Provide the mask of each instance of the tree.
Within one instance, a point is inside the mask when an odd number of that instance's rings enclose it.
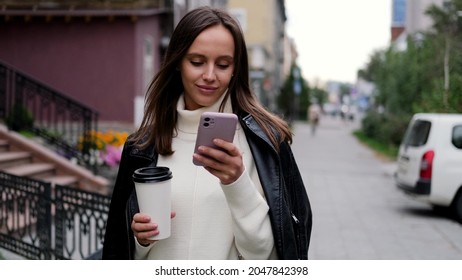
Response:
[[[305,119],[306,116],[310,93],[309,85],[307,81],[303,79],[300,71],[300,67],[294,63],[291,68],[289,75],[286,79],[283,86],[281,93],[278,97],[278,105],[284,117],[290,121],[290,122],[297,119]]]
[[[460,81],[461,75],[460,68],[453,73],[453,67],[457,67],[462,61],[460,52],[462,44],[461,36],[462,24],[460,19],[462,10],[462,0],[455,0],[445,2],[442,8],[433,4],[424,12],[431,17],[433,21],[432,29],[429,33],[429,36],[433,38],[438,42],[443,42],[443,73],[444,77],[442,103],[443,106],[446,111],[453,111],[451,104],[458,105],[451,102],[451,95],[458,93],[451,91],[451,80]],[[457,97],[454,101],[461,101]]]
[[[310,91],[311,99],[307,107],[313,103],[314,102],[318,103],[321,106],[327,102],[328,96],[328,92],[324,90],[317,87],[310,89]]]
[[[363,130],[377,132],[371,137],[384,143],[393,144],[390,139],[403,139],[399,128],[405,128],[412,114],[420,112],[435,112],[462,113],[462,0],[445,1],[443,8],[433,5],[427,9],[426,14],[432,18],[433,24],[431,29],[424,32],[413,34],[408,34],[406,50],[398,50],[393,44],[383,50],[376,51],[371,57],[365,68],[358,71],[358,76],[375,84],[376,88],[375,105],[384,108],[384,112],[379,114],[372,112],[363,119]]]

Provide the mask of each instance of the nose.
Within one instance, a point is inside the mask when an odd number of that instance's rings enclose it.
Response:
[[[202,76],[202,78],[206,81],[211,81],[215,80],[216,76],[215,71],[213,70],[215,70],[213,66],[210,66],[206,68]]]

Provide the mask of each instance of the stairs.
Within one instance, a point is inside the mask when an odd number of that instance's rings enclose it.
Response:
[[[16,132],[8,130],[4,125],[0,124],[0,171],[18,176],[31,178],[52,183],[76,188],[87,191],[100,193],[106,196],[109,192],[109,180],[100,176],[96,176],[88,170],[67,160],[40,144],[32,140],[26,138]]]

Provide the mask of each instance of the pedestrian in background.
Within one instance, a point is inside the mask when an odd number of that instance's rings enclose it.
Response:
[[[308,119],[310,124],[311,130],[312,135],[315,135],[317,128],[319,124],[321,114],[321,110],[320,106],[316,103],[312,103],[309,107],[308,112]]]
[[[103,259],[307,259],[312,225],[312,213],[305,187],[291,150],[292,134],[286,122],[264,109],[250,89],[247,49],[242,32],[236,20],[224,11],[207,7],[201,7],[187,13],[173,32],[161,69],[155,76],[147,92],[144,116],[139,130],[131,135],[125,144],[110,207],[103,249]],[[171,238],[153,241],[148,239],[162,231],[150,217],[138,210],[132,175],[135,170],[146,166],[167,166],[172,172],[172,221]],[[222,149],[202,147],[201,154],[193,154],[201,112],[233,112],[239,119],[234,140],[230,143],[217,138],[215,144]],[[193,158],[205,166],[197,166],[192,163]]]

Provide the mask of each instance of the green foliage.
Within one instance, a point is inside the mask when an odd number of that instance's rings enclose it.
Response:
[[[310,89],[307,81],[300,77],[301,87],[301,91],[298,96],[294,91],[294,83],[295,79],[294,74],[294,69],[299,68],[296,64],[293,64],[289,75],[285,81],[282,89],[280,94],[277,99],[278,106],[284,117],[290,120],[297,119],[306,119],[307,109],[309,105],[310,93]]]
[[[365,136],[371,138],[376,138],[378,134],[379,136],[380,126],[384,119],[383,115],[377,112],[373,111],[371,111],[366,114],[362,120],[362,130]]]
[[[294,81],[297,77],[294,77],[294,69],[300,69],[296,64],[293,64],[289,75],[286,79],[280,94],[277,99],[278,106],[283,115],[284,116],[291,121],[295,119],[302,120],[307,120],[308,109],[312,102],[316,102],[321,106],[328,101],[328,92],[317,87],[311,88],[306,80],[300,77],[301,85],[301,93],[297,96],[294,91]],[[350,91],[348,87],[348,93]]]
[[[395,115],[389,115],[385,117],[383,124],[380,127],[379,134],[377,138],[379,140],[383,143],[385,143],[391,146],[395,146],[395,147],[399,146],[404,136],[407,127],[411,117],[407,117]]]
[[[398,147],[402,140],[404,136],[406,129],[411,117],[406,115],[386,114],[381,114],[372,110],[371,112],[368,112],[362,120],[362,132],[365,137],[372,139],[381,143],[387,146],[394,147]]]
[[[31,139],[37,136],[36,135],[36,134],[32,132],[26,130],[22,130],[18,132],[23,136],[23,137]]]
[[[398,152],[398,146],[388,145],[374,139],[368,137],[360,130],[358,130],[352,133],[363,143],[375,151],[379,154],[384,156],[389,159],[392,160],[396,159]]]
[[[20,103],[15,103],[9,115],[5,118],[5,122],[8,128],[15,131],[26,130],[32,128],[34,121],[32,114],[24,105]]]
[[[309,87],[308,83],[304,80],[302,80],[302,91],[299,98],[299,100],[298,119],[302,120],[306,120],[307,118],[307,113],[310,102],[310,96],[311,90]]]
[[[311,90],[311,101],[316,102],[321,106],[322,104],[326,103],[328,96],[328,92],[322,89],[316,87],[312,89]],[[310,103],[309,106],[311,103],[310,101]]]
[[[359,76],[376,84],[378,94],[375,98],[375,106],[384,108],[386,113],[402,115],[409,115],[419,112],[462,112],[462,19],[459,15],[462,8],[462,0],[453,0],[443,7],[432,5],[425,11],[433,20],[432,28],[423,33],[409,34],[407,40],[407,49],[399,50],[393,45],[386,49],[377,51],[372,55],[366,67],[358,72]]]
[[[292,103],[291,103],[293,99],[294,95],[292,87],[293,87],[293,77],[289,76],[285,81],[281,92],[277,99],[278,106],[284,116],[289,116],[290,114]]]
[[[433,23],[430,29],[422,33],[408,34],[406,50],[399,49],[393,44],[386,49],[377,51],[371,55],[370,60],[366,67],[358,72],[358,76],[375,84],[377,94],[374,98],[375,108],[382,108],[384,113],[371,112],[367,114],[362,123],[363,136],[386,145],[397,147],[402,140],[406,128],[411,116],[416,113],[422,112],[445,113],[462,113],[462,18],[459,13],[462,9],[462,0],[452,0],[441,6],[432,5],[427,9],[426,14],[431,17]]]

